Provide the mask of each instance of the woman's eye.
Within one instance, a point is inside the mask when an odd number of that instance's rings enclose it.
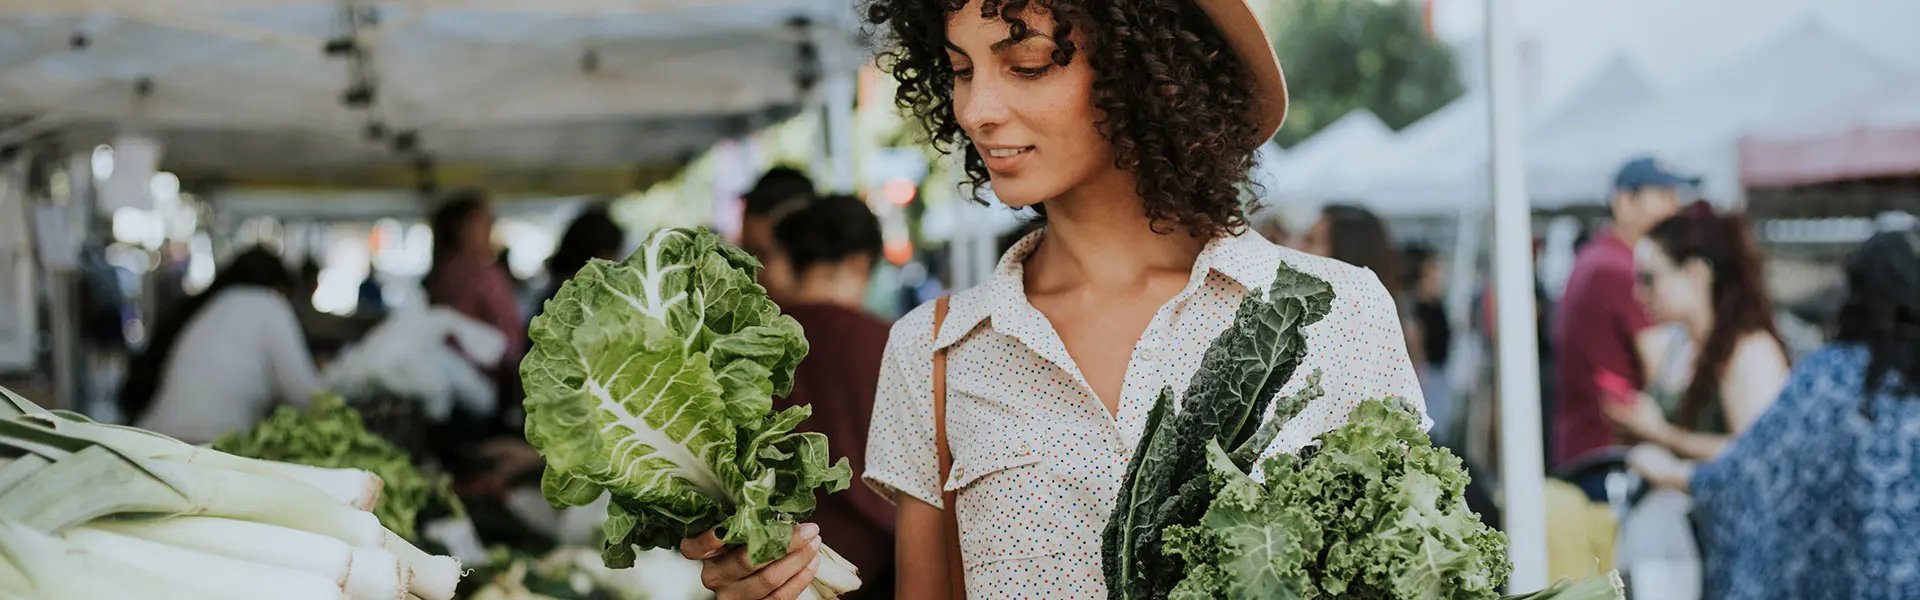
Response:
[[[1037,79],[1051,70],[1051,65],[1036,68],[1018,67],[1012,67],[1011,71],[1016,75],[1026,79]]]
[[[957,80],[966,81],[971,80],[973,73],[973,69],[969,68],[964,69],[954,69],[952,72],[952,76]]]

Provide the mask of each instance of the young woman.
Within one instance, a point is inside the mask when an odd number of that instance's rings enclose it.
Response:
[[[1640,349],[1649,383],[1648,394],[1637,401],[1603,401],[1604,414],[1625,432],[1690,460],[1707,460],[1716,457],[1734,437],[1745,431],[1773,401],[1786,381],[1789,360],[1774,324],[1774,312],[1764,284],[1762,258],[1745,219],[1735,214],[1717,215],[1708,203],[1699,202],[1655,226],[1636,250],[1640,297],[1656,323],[1672,324],[1672,329],[1652,328],[1640,337]]]
[[[473,189],[453,192],[429,217],[433,236],[432,265],[423,282],[431,303],[446,305],[470,317],[492,325],[509,339],[509,357],[515,357],[524,345],[524,320],[514,295],[510,277],[499,264],[492,245],[493,214],[484,194]]]
[[[1286,107],[1285,85],[1265,33],[1243,0],[1142,0],[1137,2],[876,0],[867,15],[897,43],[883,58],[901,84],[897,103],[917,117],[943,148],[962,151],[969,179],[1009,206],[1038,208],[1048,224],[1006,251],[990,281],[951,297],[936,329],[938,303],[917,309],[895,324],[882,364],[863,479],[898,505],[896,596],[916,599],[949,597],[949,583],[962,577],[969,598],[1085,598],[1105,596],[1099,539],[1155,395],[1164,385],[1183,390],[1210,341],[1227,327],[1243,295],[1266,288],[1282,265],[1325,280],[1337,294],[1330,316],[1305,330],[1310,351],[1286,394],[1304,384],[1304,374],[1321,370],[1328,395],[1285,426],[1272,451],[1293,450],[1343,421],[1353,404],[1389,395],[1421,400],[1393,304],[1378,278],[1366,270],[1273,245],[1245,230],[1243,204],[1254,150],[1279,127]],[[786,558],[759,566],[704,535],[683,543],[683,554],[706,561],[703,581],[723,599],[795,598],[812,576],[814,527],[802,526]],[[953,467],[938,469],[933,362],[937,350],[945,355],[944,426]],[[958,540],[944,534],[943,510],[955,510]],[[949,568],[949,551],[956,544],[963,567]]]

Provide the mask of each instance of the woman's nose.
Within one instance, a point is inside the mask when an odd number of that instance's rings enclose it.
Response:
[[[976,138],[1006,121],[1010,112],[1004,87],[995,83],[993,77],[981,74],[972,81],[964,83],[956,89],[954,108],[958,122],[968,135]]]

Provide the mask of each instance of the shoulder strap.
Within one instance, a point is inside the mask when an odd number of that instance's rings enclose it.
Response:
[[[932,387],[933,411],[939,474],[942,492],[942,515],[948,572],[949,596],[950,600],[965,600],[963,560],[960,553],[955,492],[946,490],[946,479],[952,468],[952,458],[947,434],[946,403],[946,384],[947,348],[939,348],[933,352]],[[936,301],[933,329],[933,337],[937,340],[949,307],[949,297],[944,296]]]

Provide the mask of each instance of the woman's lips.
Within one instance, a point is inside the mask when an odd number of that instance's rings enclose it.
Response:
[[[1034,154],[1035,148],[1030,146],[1022,147],[1001,147],[981,148],[980,153],[987,168],[991,173],[1008,174],[1014,171],[1029,157]]]

